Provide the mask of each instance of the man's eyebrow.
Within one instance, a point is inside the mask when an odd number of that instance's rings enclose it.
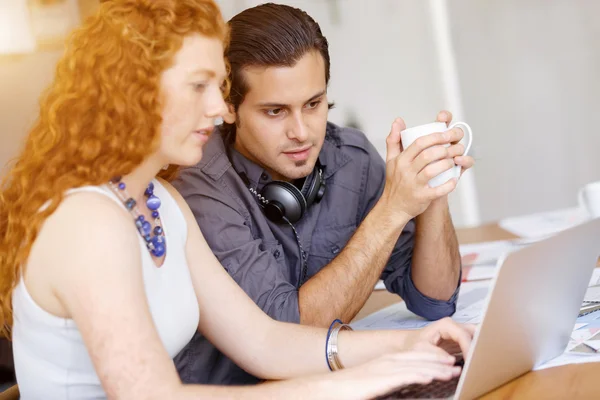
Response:
[[[267,108],[283,108],[290,107],[288,106],[290,105],[281,103],[266,102],[264,103],[260,103],[259,102],[258,107]],[[303,103],[308,103],[322,96],[326,93],[326,89],[325,89],[314,95],[306,101]]]

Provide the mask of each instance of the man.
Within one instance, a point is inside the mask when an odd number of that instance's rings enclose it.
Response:
[[[401,296],[412,311],[428,319],[437,319],[454,314],[460,278],[460,261],[457,242],[448,208],[447,195],[456,187],[455,179],[437,188],[429,188],[427,181],[456,163],[466,169],[473,165],[473,158],[460,156],[464,151],[463,145],[439,146],[459,142],[463,131],[455,130],[426,136],[401,152],[400,131],[406,127],[401,119],[394,121],[387,143],[387,166],[362,132],[327,123],[329,67],[328,44],[316,22],[303,11],[283,5],[266,4],[243,11],[231,20],[231,42],[227,54],[231,67],[230,115],[219,134],[214,134],[205,147],[201,164],[183,171],[175,185],[188,202],[207,241],[227,271],[263,310],[277,320],[327,327],[336,317],[348,323],[363,306],[381,276],[387,289]],[[175,361],[184,382],[238,384],[256,381],[198,335]],[[451,115],[442,111],[437,119],[449,123]]]

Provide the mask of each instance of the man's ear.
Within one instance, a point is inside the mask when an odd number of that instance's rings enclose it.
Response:
[[[222,116],[224,121],[229,124],[234,124],[236,120],[236,116],[235,109],[233,105],[227,102],[227,106],[228,112]]]

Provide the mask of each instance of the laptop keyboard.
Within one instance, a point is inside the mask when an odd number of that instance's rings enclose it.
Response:
[[[448,381],[435,381],[427,385],[413,384],[403,387],[393,392],[377,398],[376,400],[412,399],[427,398],[432,399],[447,398],[453,395],[457,388],[460,376]],[[462,367],[464,366],[464,359],[459,355],[455,364]]]
[[[409,399],[419,399],[417,398],[432,399],[447,398],[451,396],[455,393],[459,379],[458,377],[448,381],[435,381],[427,385],[414,384],[406,386],[390,394],[377,398],[377,400]]]

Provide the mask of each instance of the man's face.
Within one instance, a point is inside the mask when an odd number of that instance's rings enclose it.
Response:
[[[260,165],[271,174],[273,179],[290,181],[308,176],[313,169],[325,137],[328,112],[324,60],[316,50],[307,53],[292,67],[249,67],[244,69],[244,74],[249,90],[236,115],[238,123],[235,145],[236,149],[247,158]]]

